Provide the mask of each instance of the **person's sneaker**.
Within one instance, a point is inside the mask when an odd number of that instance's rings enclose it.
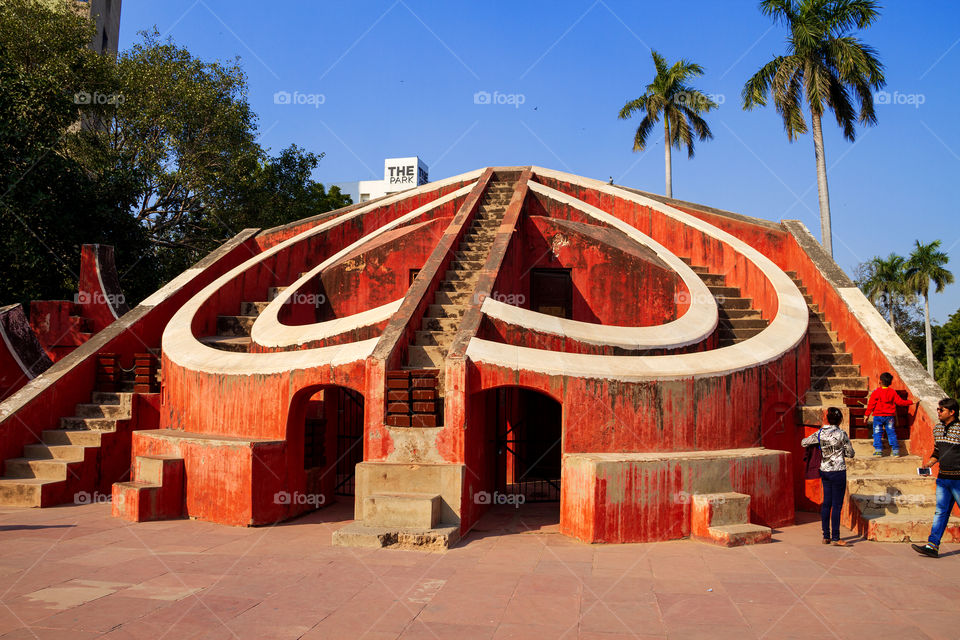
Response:
[[[835,546],[848,546],[848,544],[845,540],[841,540],[840,539],[836,540],[833,540],[831,544]]]
[[[893,449],[891,452],[891,457],[899,457],[900,454],[898,449]]]
[[[831,542],[829,538],[823,538],[822,540],[822,544],[824,544],[829,545]]]
[[[938,547],[929,542],[923,545],[911,544],[912,548],[919,553],[930,557],[937,558],[938,556]]]
[[[875,457],[879,457],[882,456],[882,451],[880,450],[875,450],[872,455]]]

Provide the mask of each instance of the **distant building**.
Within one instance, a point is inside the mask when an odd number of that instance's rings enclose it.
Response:
[[[98,53],[108,53],[116,56],[118,52],[118,45],[121,7],[121,0],[74,0],[78,12],[84,15],[88,15],[95,21],[96,31],[93,39],[90,44],[91,48]]]
[[[384,180],[366,180],[342,183],[338,184],[342,192],[350,195],[354,202],[364,202],[390,194],[419,186],[429,182],[428,167],[418,156],[399,158],[389,158],[384,161]]]

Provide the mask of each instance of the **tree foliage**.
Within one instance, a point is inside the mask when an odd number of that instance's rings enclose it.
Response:
[[[35,0],[4,0],[0,7],[0,248],[7,273],[0,287],[1,301],[73,297],[81,243],[113,243],[123,286],[129,299],[140,299],[243,228],[273,226],[349,204],[350,200],[335,188],[328,190],[310,178],[321,157],[292,145],[273,157],[257,141],[257,119],[248,103],[246,78],[238,59],[226,63],[204,61],[154,32],[116,59],[95,54],[87,45],[93,34],[93,23],[71,9],[72,0],[42,3]]]

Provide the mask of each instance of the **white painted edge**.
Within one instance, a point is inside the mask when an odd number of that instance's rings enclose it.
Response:
[[[189,370],[237,375],[267,375],[289,371],[311,369],[322,366],[344,364],[366,359],[372,352],[380,338],[376,338],[347,344],[311,349],[266,353],[241,353],[219,350],[201,343],[192,331],[193,320],[200,307],[222,287],[262,261],[314,235],[319,234],[379,207],[387,206],[416,194],[433,191],[452,183],[477,179],[484,169],[478,169],[381,199],[311,228],[252,257],[213,281],[182,306],[174,315],[165,327],[162,338],[163,354],[174,364]],[[153,300],[156,305],[166,298],[165,292],[196,275],[202,269],[190,269],[149,297],[141,306]]]
[[[638,244],[649,248],[675,272],[680,276],[689,291],[691,304],[683,316],[671,322],[655,326],[636,327],[604,325],[555,317],[507,304],[489,297],[484,300],[480,310],[486,315],[520,327],[544,333],[566,337],[588,344],[634,349],[661,348],[676,348],[698,343],[709,337],[718,325],[718,309],[716,300],[702,279],[684,262],[658,242],[614,216],[571,196],[531,180],[529,190],[575,208],[587,215],[623,233]]]
[[[355,251],[383,234],[410,222],[443,205],[466,196],[474,187],[475,183],[471,183],[410,212],[368,234],[336,253],[305,273],[276,297],[260,314],[254,322],[250,336],[255,344],[269,348],[282,348],[301,345],[373,324],[388,318],[398,309],[403,299],[360,313],[327,321],[305,325],[284,325],[279,320],[279,311],[301,287]]]
[[[610,186],[604,182],[533,166],[534,175],[541,175],[599,191],[612,197],[631,201],[646,206],[723,242],[755,264],[769,280],[778,298],[778,311],[768,327],[753,337],[736,344],[709,351],[709,358],[700,352],[654,356],[614,356],[562,353],[510,345],[472,338],[465,355],[474,361],[517,370],[526,370],[552,375],[631,381],[682,379],[719,376],[759,366],[780,358],[803,341],[808,325],[808,308],[796,285],[776,264],[736,237],[687,213],[639,195]]]
[[[119,316],[113,305],[110,296],[107,296],[107,293],[105,289],[101,274],[101,267],[99,259],[99,250],[94,252],[94,256],[96,267],[96,274],[100,290],[104,295],[109,309],[115,320],[119,318]]]

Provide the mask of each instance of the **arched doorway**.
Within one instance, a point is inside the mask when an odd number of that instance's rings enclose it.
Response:
[[[291,465],[302,466],[303,497],[297,498],[304,506],[318,508],[333,501],[335,495],[353,495],[355,466],[363,459],[363,436],[364,398],[359,392],[341,386],[321,386],[301,390],[294,398],[290,416]],[[291,496],[299,483],[294,481]],[[300,512],[311,509],[301,507]]]
[[[523,496],[522,503],[559,502],[562,452],[562,408],[559,402],[542,393],[518,387],[505,387],[492,390],[494,429],[495,433],[494,452],[496,493],[506,496]]]

